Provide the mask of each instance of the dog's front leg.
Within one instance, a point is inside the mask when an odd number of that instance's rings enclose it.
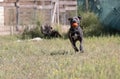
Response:
[[[76,41],[74,41],[71,37],[70,41],[76,53],[77,52],[79,51],[76,45]]]
[[[78,52],[79,51],[74,41],[72,44],[75,51],[76,52]]]
[[[76,45],[76,42],[72,36],[69,30],[68,36],[73,48],[74,48],[75,52],[78,52],[79,51]]]

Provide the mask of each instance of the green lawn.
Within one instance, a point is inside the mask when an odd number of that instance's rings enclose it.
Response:
[[[0,39],[0,79],[120,79],[120,37],[118,36],[97,37],[89,37],[84,39],[84,46],[85,52],[83,53],[79,53],[79,52],[75,54],[73,49],[68,39],[49,39],[51,40],[44,39],[40,41],[30,41],[26,40],[22,41],[18,41],[19,39],[15,37],[5,36],[6,37],[1,36]]]

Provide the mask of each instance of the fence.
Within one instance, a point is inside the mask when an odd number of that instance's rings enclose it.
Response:
[[[36,26],[36,22],[39,21],[42,23],[40,24],[50,24],[50,25],[54,23],[61,24],[68,24],[67,19],[67,18],[71,16],[71,17],[76,15],[77,13],[77,1],[75,0],[6,0],[4,1],[0,1],[0,5],[3,9],[4,7],[3,15],[1,16],[0,17],[5,16],[2,18],[4,18],[2,23],[5,23],[1,25],[0,26],[0,34],[1,34],[6,31],[7,32],[8,30],[8,34],[13,33],[17,30],[23,30],[25,26]]]

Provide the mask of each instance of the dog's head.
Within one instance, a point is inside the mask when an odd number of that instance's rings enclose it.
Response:
[[[75,28],[79,26],[80,24],[81,17],[79,15],[78,17],[68,18],[68,19],[70,23],[71,27]]]
[[[42,33],[45,34],[49,35],[52,31],[53,30],[51,26],[47,24],[45,26],[44,24],[41,28]]]

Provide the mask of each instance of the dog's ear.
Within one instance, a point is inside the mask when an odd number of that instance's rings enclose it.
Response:
[[[80,16],[77,17],[81,20],[83,18]]]
[[[73,18],[68,18],[69,21],[73,20],[71,19]]]

